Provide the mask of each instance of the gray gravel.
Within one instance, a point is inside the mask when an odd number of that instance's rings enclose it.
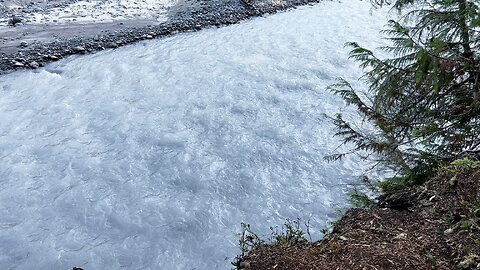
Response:
[[[0,74],[10,72],[17,69],[36,68],[43,66],[49,62],[56,61],[69,55],[95,52],[110,48],[115,48],[142,40],[155,38],[185,31],[194,31],[211,26],[218,27],[224,25],[233,24],[245,19],[301,5],[318,2],[320,0],[286,0],[282,1],[272,0],[180,0],[176,6],[170,8],[167,21],[162,23],[152,20],[128,20],[109,23],[69,24],[30,24],[24,21],[14,26],[0,27]],[[55,7],[62,7],[80,0],[55,0],[51,1],[35,0],[15,0],[17,1],[0,0],[0,20],[7,20],[15,15],[21,18],[25,13],[37,12]],[[20,10],[13,10],[5,8],[6,1],[10,3],[15,2],[25,7]]]

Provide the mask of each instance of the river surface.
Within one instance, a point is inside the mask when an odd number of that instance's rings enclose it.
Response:
[[[282,224],[286,218],[309,220],[313,239],[321,238],[320,229],[335,216],[335,210],[348,207],[345,195],[366,166],[353,157],[334,163],[326,163],[323,158],[338,146],[340,140],[334,137],[334,129],[325,116],[341,112],[356,116],[339,98],[326,91],[325,87],[341,76],[361,86],[357,79],[361,71],[348,58],[348,49],[342,46],[346,41],[357,41],[372,49],[382,44],[378,31],[386,22],[385,11],[370,10],[368,1],[349,0],[344,2],[330,1],[222,28],[213,28],[151,41],[91,55],[68,58],[38,70],[16,72],[0,77],[0,269],[70,269],[74,266],[90,269],[230,269],[230,262],[240,251],[236,245],[241,222],[249,223],[259,234],[269,236],[269,227]]]

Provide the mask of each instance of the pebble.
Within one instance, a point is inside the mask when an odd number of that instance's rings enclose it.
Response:
[[[28,47],[28,43],[26,41],[22,41],[20,44],[20,47]]]
[[[454,232],[453,228],[449,228],[445,230],[444,233],[446,235],[450,234]]]
[[[80,53],[82,53],[86,51],[87,50],[83,47],[81,46],[77,46],[73,48],[74,51]]]
[[[396,239],[407,239],[407,234],[405,233],[401,233],[397,235],[393,238]]]
[[[38,63],[35,61],[34,61],[30,63],[30,67],[34,68],[35,69],[40,67],[39,63]]]

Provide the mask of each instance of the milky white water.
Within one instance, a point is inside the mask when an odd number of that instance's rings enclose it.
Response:
[[[16,72],[0,78],[0,269],[70,269],[74,266],[93,269],[230,269],[229,261],[238,253],[235,233],[239,232],[241,222],[249,223],[261,234],[268,235],[270,226],[281,225],[286,218],[311,218],[312,237],[317,240],[321,235],[319,231],[327,221],[335,217],[334,210],[348,206],[344,195],[365,166],[351,157],[328,165],[322,158],[337,146],[339,140],[333,137],[334,129],[324,116],[341,111],[349,112],[341,100],[324,89],[339,75],[354,82],[360,73],[355,64],[347,59],[346,41],[358,41],[371,48],[381,45],[378,31],[385,22],[385,11],[370,11],[369,3],[352,0],[344,3],[327,2],[222,28],[184,34],[87,56],[69,58],[37,71]]]

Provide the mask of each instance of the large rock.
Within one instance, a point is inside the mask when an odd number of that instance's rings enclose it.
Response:
[[[14,17],[13,15],[10,19],[9,17],[7,24],[8,22],[8,25],[12,26],[16,26],[15,25],[22,22],[22,18],[19,17],[14,15]]]

